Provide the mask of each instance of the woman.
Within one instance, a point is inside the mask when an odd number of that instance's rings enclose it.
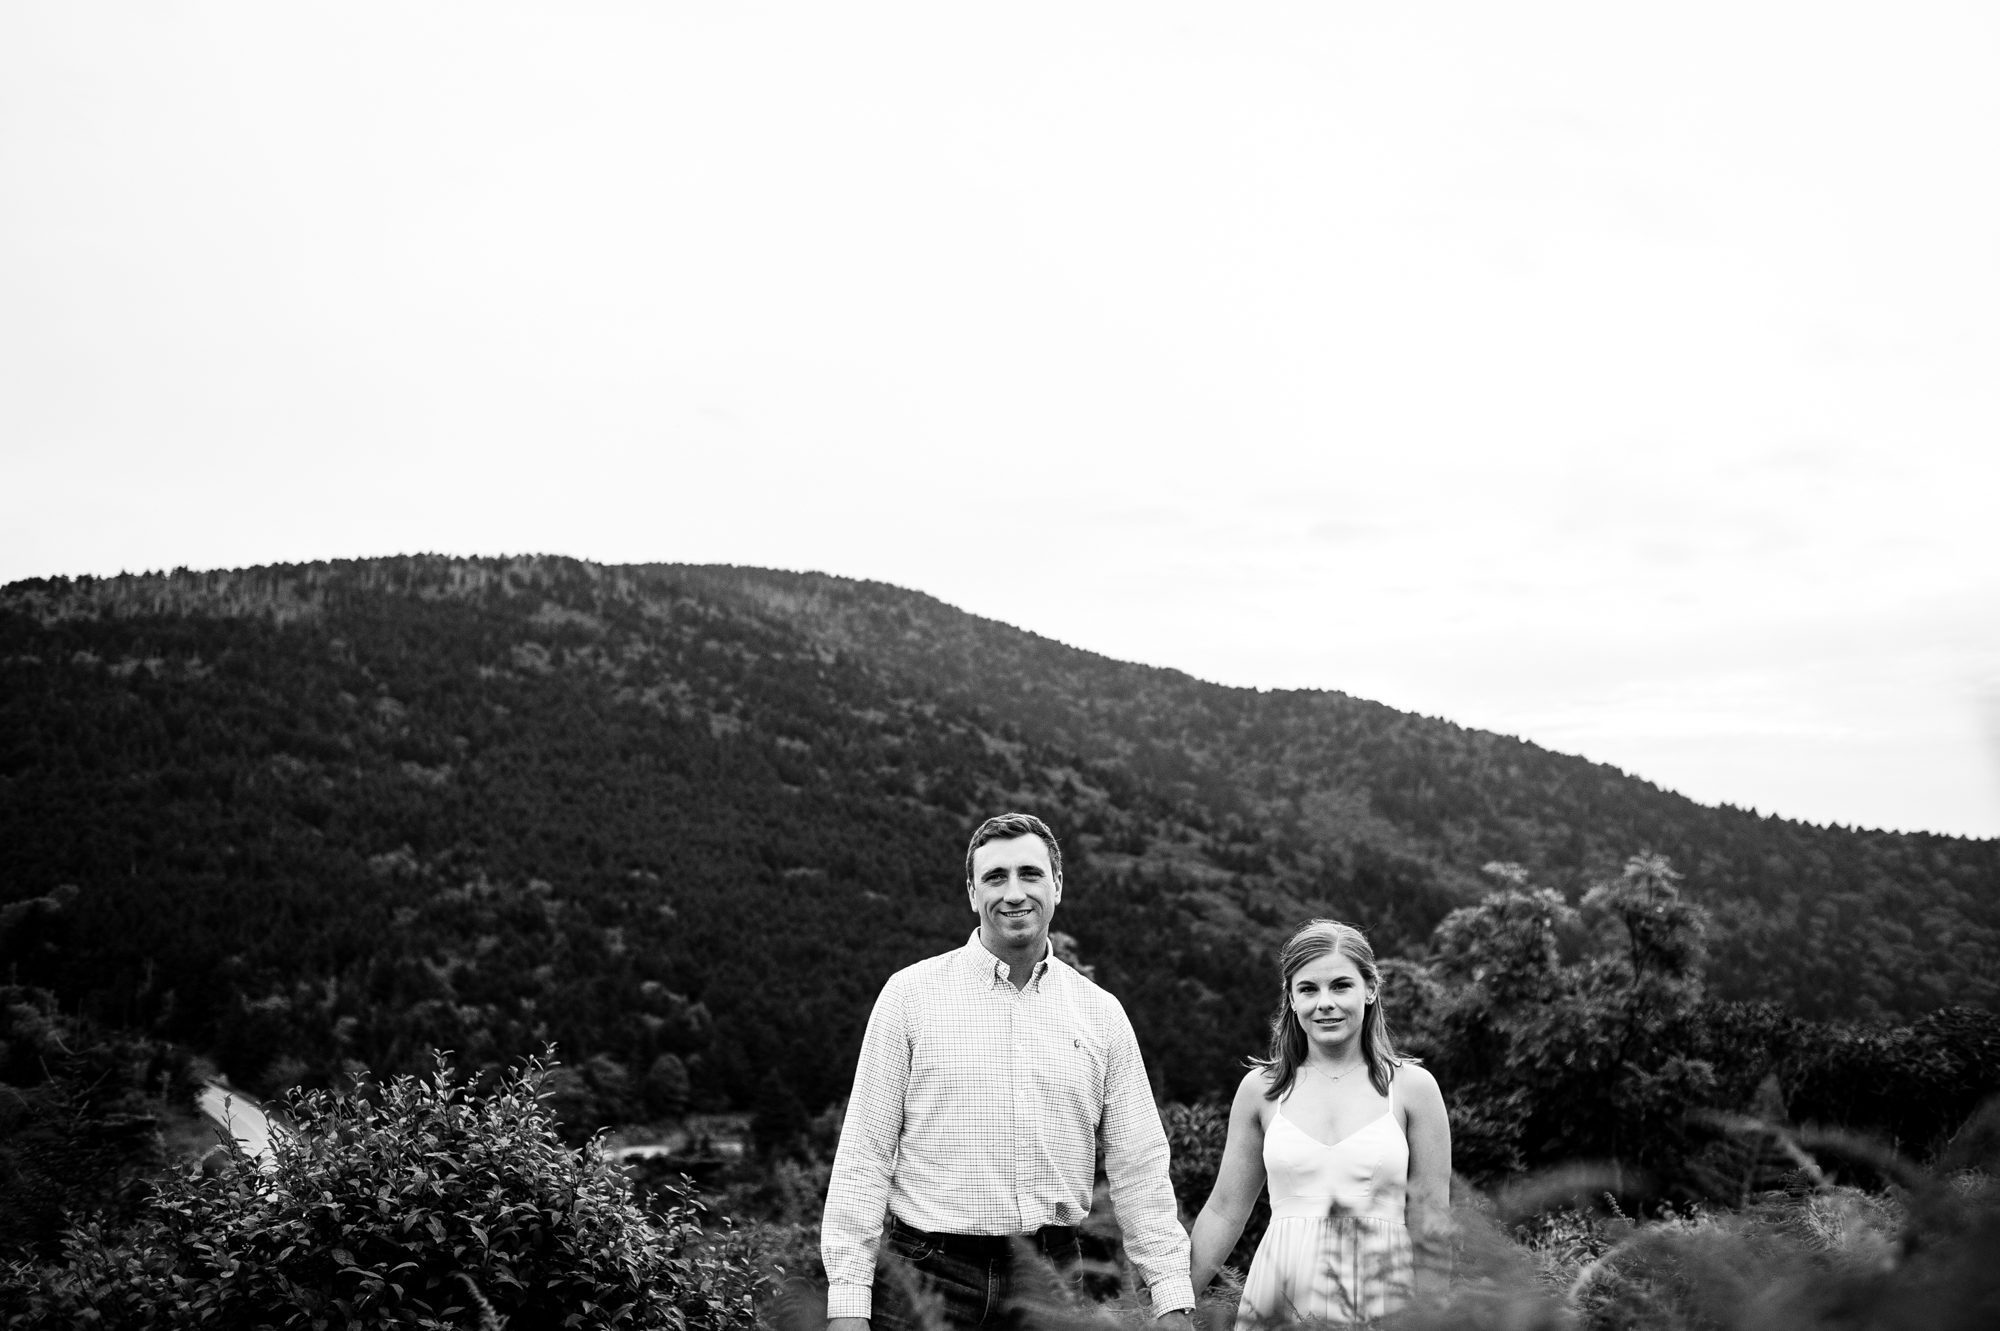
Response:
[[[1218,1179],[1192,1231],[1192,1279],[1199,1293],[1233,1248],[1268,1176],[1273,1214],[1245,1282],[1236,1324],[1239,1331],[1264,1323],[1310,1318],[1339,1324],[1369,1321],[1403,1306],[1420,1283],[1410,1235],[1427,1259],[1440,1253],[1449,1204],[1450,1132],[1443,1098],[1432,1074],[1396,1052],[1381,1010],[1379,972],[1366,937],[1351,926],[1319,918],[1299,929],[1280,952],[1283,991],[1272,1022],[1269,1058],[1255,1063],[1235,1093]],[[1438,1262],[1425,1259],[1420,1281],[1429,1288]]]

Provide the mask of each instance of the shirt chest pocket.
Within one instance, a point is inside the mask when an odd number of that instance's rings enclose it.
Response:
[[[1081,1119],[1094,1124],[1104,1100],[1107,1061],[1103,1050],[1087,1035],[1071,1030],[1049,1032],[1049,1037],[1035,1043],[1026,1073],[1046,1102],[1068,1108]]]

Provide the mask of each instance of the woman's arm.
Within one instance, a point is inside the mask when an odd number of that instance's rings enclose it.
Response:
[[[1417,1293],[1423,1295],[1442,1293],[1449,1276],[1451,1156],[1450,1126],[1442,1093],[1433,1075],[1421,1066],[1406,1062],[1397,1071],[1401,1101],[1405,1110],[1410,1159],[1405,1213],[1415,1252]]]
[[[1198,1298],[1236,1244],[1265,1181],[1262,1148],[1263,1129],[1259,1115],[1260,1102],[1268,1083],[1264,1070],[1255,1068],[1241,1080],[1232,1104],[1225,1145],[1214,1186],[1194,1226],[1191,1238],[1191,1271],[1193,1290]]]

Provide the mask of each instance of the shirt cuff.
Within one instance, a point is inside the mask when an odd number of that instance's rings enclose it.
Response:
[[[1169,1313],[1194,1308],[1196,1304],[1189,1276],[1184,1273],[1176,1279],[1170,1279],[1150,1289],[1152,1305],[1156,1319]]]
[[[826,1314],[829,1319],[839,1317],[872,1318],[872,1286],[868,1284],[846,1284],[837,1283],[829,1285]]]

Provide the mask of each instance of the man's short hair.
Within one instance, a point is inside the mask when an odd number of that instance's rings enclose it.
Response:
[[[1041,819],[1029,814],[1010,812],[991,817],[984,821],[972,835],[966,854],[966,879],[968,886],[972,883],[973,854],[981,846],[992,841],[1032,834],[1040,838],[1048,848],[1052,871],[1057,882],[1062,879],[1062,859],[1059,845],[1053,833]]]

